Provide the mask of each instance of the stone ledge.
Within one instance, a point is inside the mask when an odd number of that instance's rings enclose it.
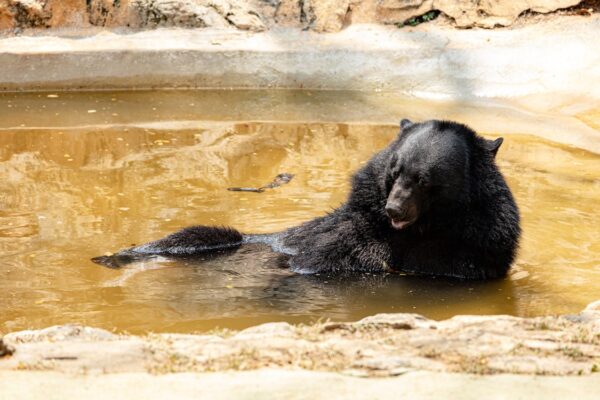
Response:
[[[58,326],[36,331],[22,331],[4,335],[3,342],[16,350],[11,356],[0,359],[0,371],[26,370],[63,372],[72,374],[140,372],[151,373],[239,371],[275,368],[338,372],[347,375],[363,377],[385,377],[401,375],[411,371],[424,371],[485,375],[502,373],[544,375],[600,376],[600,319],[599,302],[595,302],[579,314],[553,317],[522,318],[507,316],[457,316],[445,321],[433,321],[416,314],[380,314],[352,323],[333,323],[293,326],[286,323],[268,323],[237,332],[224,331],[198,335],[188,334],[153,334],[143,337],[112,334],[104,330],[74,325]]]
[[[506,97],[551,94],[600,98],[600,87],[589,84],[600,80],[600,42],[588,39],[600,35],[600,16],[587,18],[584,25],[575,17],[566,17],[553,24],[541,24],[503,31],[459,31],[441,26],[409,31],[373,25],[356,25],[338,33],[324,35],[290,29],[280,29],[257,33],[222,30],[187,30],[165,29],[128,34],[118,34],[105,31],[86,37],[52,36],[25,36],[0,39],[0,90],[122,89],[179,87],[200,88],[295,88],[337,90],[393,91],[415,95],[453,98]]]

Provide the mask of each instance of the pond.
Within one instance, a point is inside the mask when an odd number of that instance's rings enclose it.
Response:
[[[269,321],[304,323],[319,320],[354,320],[381,312],[415,312],[437,320],[459,314],[506,314],[522,316],[578,312],[600,293],[600,155],[526,135],[506,134],[501,130],[482,133],[489,137],[506,137],[497,159],[520,206],[523,222],[523,236],[517,261],[506,279],[489,282],[472,282],[393,275],[338,279],[295,275],[273,266],[274,255],[261,247],[247,247],[225,256],[183,261],[156,259],[113,271],[90,262],[91,257],[159,238],[190,224],[231,225],[246,233],[275,232],[321,215],[344,202],[352,173],[398,134],[395,124],[366,122],[365,110],[352,114],[356,120],[327,122],[327,116],[347,112],[334,93],[174,92],[4,94],[0,97],[0,332],[68,323],[77,323],[132,332],[192,332],[223,328],[241,328]],[[262,186],[284,171],[296,175],[290,183],[263,193],[227,192],[229,186]],[[283,104],[305,104],[302,113]],[[429,105],[429,114],[440,107]]]

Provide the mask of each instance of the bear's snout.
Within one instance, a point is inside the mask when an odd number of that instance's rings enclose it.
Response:
[[[390,204],[390,202],[389,201],[386,205],[385,210],[388,216],[392,219],[397,220],[401,220],[405,219],[406,215],[407,215],[406,208],[401,206],[400,204],[394,203]]]
[[[385,208],[386,213],[390,219],[390,223],[394,229],[402,229],[410,225],[416,221],[417,217],[417,212],[416,208],[414,204],[401,203],[396,201],[388,201]]]

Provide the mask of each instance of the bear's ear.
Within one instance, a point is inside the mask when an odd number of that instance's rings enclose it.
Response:
[[[400,122],[400,127],[402,130],[405,129],[410,126],[413,125],[413,122],[408,119],[402,119]]]
[[[495,157],[499,149],[503,142],[503,139],[504,138],[500,137],[494,140],[485,140],[485,145],[486,149],[492,153],[493,157]]]

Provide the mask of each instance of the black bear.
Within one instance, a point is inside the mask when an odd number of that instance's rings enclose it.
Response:
[[[417,124],[403,119],[399,136],[389,145],[371,158],[369,162],[354,175],[350,194],[346,202],[331,213],[278,233],[259,235],[243,234],[231,228],[199,226],[190,227],[156,241],[121,251],[111,256],[97,257],[92,261],[114,267],[151,255],[190,256],[236,248],[247,243],[266,243],[275,251],[287,255],[287,263],[293,271],[305,274],[319,273],[336,274],[363,272],[399,271],[415,274],[434,275],[474,279],[489,279],[505,276],[514,260],[520,234],[519,213],[511,192],[495,163],[495,157],[503,138],[492,141],[479,136],[467,126],[454,122],[433,120]]]

